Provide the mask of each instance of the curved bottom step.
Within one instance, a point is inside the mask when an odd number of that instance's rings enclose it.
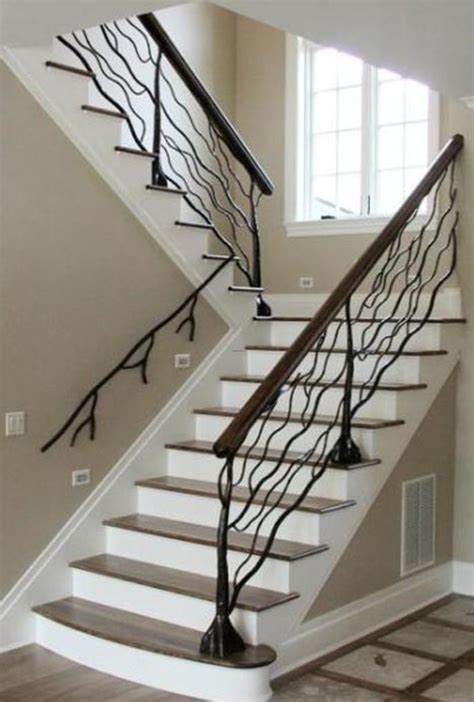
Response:
[[[100,671],[138,683],[215,702],[264,702],[271,699],[269,670],[276,657],[274,650],[266,646],[248,646],[246,650],[223,661],[199,653],[201,632],[72,597],[33,608],[37,618],[37,643],[72,660]]]

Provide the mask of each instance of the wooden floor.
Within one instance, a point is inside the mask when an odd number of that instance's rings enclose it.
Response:
[[[37,645],[29,645],[0,655],[0,702],[161,702],[199,702],[194,698],[172,694],[131,683],[90,669],[67,660]]]
[[[474,598],[452,595],[399,620],[300,668],[274,682],[273,702],[400,702],[474,702]],[[118,679],[75,664],[36,645],[31,645],[0,655],[0,702],[201,702],[194,698],[167,693]]]

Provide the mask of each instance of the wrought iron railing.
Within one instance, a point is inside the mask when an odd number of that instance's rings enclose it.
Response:
[[[85,68],[94,74],[93,81],[102,97],[125,116],[132,146],[155,156],[152,162],[151,183],[155,186],[173,186],[182,190],[191,215],[210,228],[225,253],[236,256],[235,264],[249,287],[257,289],[257,314],[264,316],[272,313],[262,298],[261,245],[257,212],[261,196],[273,193],[272,183],[241,137],[184,58],[154,15],[150,13],[133,18],[117,21],[96,28],[77,31],[57,39],[75,54]]]
[[[463,138],[457,134],[448,142],[413,192],[373,243],[351,269],[215,443],[214,452],[225,460],[219,476],[220,519],[218,527],[216,615],[202,641],[202,651],[222,658],[244,648],[245,644],[230,620],[243,588],[265,563],[281,524],[304,500],[330,465],[358,463],[362,453],[352,435],[357,415],[371,398],[414,336],[421,330],[431,315],[440,289],[453,272],[456,261],[456,228],[459,214],[455,211],[456,190],[453,182],[455,159],[463,144]],[[227,543],[233,532],[251,534],[251,547],[233,574],[229,573]],[[430,212],[425,223],[414,231],[420,206],[429,195]],[[340,394],[335,410],[329,411],[328,393],[335,390]],[[354,320],[363,320],[363,330],[354,338]],[[242,503],[242,487],[248,498]],[[233,492],[238,489],[238,500],[233,500]]]

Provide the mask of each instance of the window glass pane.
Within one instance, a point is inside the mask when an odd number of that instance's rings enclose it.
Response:
[[[359,174],[345,174],[338,177],[338,204],[341,217],[342,216],[354,215],[359,216],[361,213],[361,179]]]
[[[378,69],[377,70],[377,77],[378,81],[383,82],[381,81],[395,80],[400,78],[399,74],[396,73],[386,69],[380,68]]]
[[[410,168],[405,171],[405,189],[404,196],[405,198],[409,195],[419,182],[423,176],[426,171],[426,168]],[[418,213],[422,215],[427,213],[427,199],[425,198],[418,209]]]
[[[405,134],[405,162],[406,166],[424,166],[427,162],[428,138],[426,121],[421,123],[407,124]]]
[[[405,181],[404,196],[407,197],[412,191],[416,186],[423,176],[425,172],[426,168],[410,168],[405,171]]]
[[[318,176],[313,181],[313,190],[312,194],[313,210],[315,216],[320,217],[324,215],[331,215],[335,216],[336,192],[336,176]]]
[[[401,123],[404,119],[404,88],[403,81],[396,80],[383,83],[378,87],[378,96],[377,105],[378,113],[377,115],[379,124]]]
[[[315,135],[313,142],[313,159],[312,164],[315,173],[322,174],[335,173],[337,165],[336,158],[336,135],[334,134]]]
[[[359,59],[347,54],[338,51],[337,62],[338,60],[338,83],[339,87],[355,85],[360,84],[362,80],[363,62]]]
[[[337,50],[330,48],[326,48],[313,51],[313,90],[323,90],[337,87]]]
[[[330,91],[324,91],[315,94],[313,102],[313,131],[318,132],[336,130],[337,102],[337,94],[335,90]]]
[[[377,195],[377,212],[383,214],[393,213],[400,205],[403,199],[403,172],[400,168],[399,170],[384,171],[378,172]]]
[[[406,120],[410,121],[421,120],[426,120],[428,116],[429,94],[429,90],[426,86],[411,80],[405,80],[406,100]]]
[[[378,169],[399,167],[403,165],[403,126],[389,126],[380,128],[378,134],[377,155]]]
[[[338,171],[344,173],[358,171],[361,169],[361,135],[359,130],[351,130],[353,131],[342,132],[339,134],[338,145]]]
[[[338,129],[357,128],[361,127],[362,115],[362,91],[361,87],[356,87],[354,88],[347,88],[339,90],[338,123]]]

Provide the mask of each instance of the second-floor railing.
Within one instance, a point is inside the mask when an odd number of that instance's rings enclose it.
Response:
[[[225,657],[244,648],[245,644],[230,620],[242,590],[265,563],[282,523],[299,506],[331,465],[350,465],[361,461],[362,451],[355,438],[358,414],[374,395],[383,379],[389,383],[392,368],[431,316],[439,291],[451,275],[456,264],[456,231],[458,214],[455,210],[456,191],[453,180],[455,160],[463,144],[463,137],[457,134],[445,146],[414,190],[379,235],[352,267],[318,311],[223,432],[214,445],[215,454],[225,460],[218,478],[221,511],[218,529],[217,557],[218,565],[216,615],[202,641],[202,651],[218,657]],[[228,563],[228,543],[234,533],[249,534],[250,550],[232,573]],[[430,212],[425,223],[416,229],[416,217],[421,205],[430,196]],[[338,399],[329,400],[331,391]]]
[[[71,50],[86,69],[92,73],[95,86],[103,98],[125,116],[129,131],[130,147],[154,155],[151,170],[151,187],[173,187],[182,190],[191,218],[210,228],[224,253],[236,257],[235,263],[246,285],[257,290],[257,315],[269,316],[270,310],[261,296],[262,280],[261,240],[257,213],[261,196],[273,194],[273,184],[242,138],[163,28],[152,12],[134,18],[116,21],[91,29],[80,30],[57,39]]]

